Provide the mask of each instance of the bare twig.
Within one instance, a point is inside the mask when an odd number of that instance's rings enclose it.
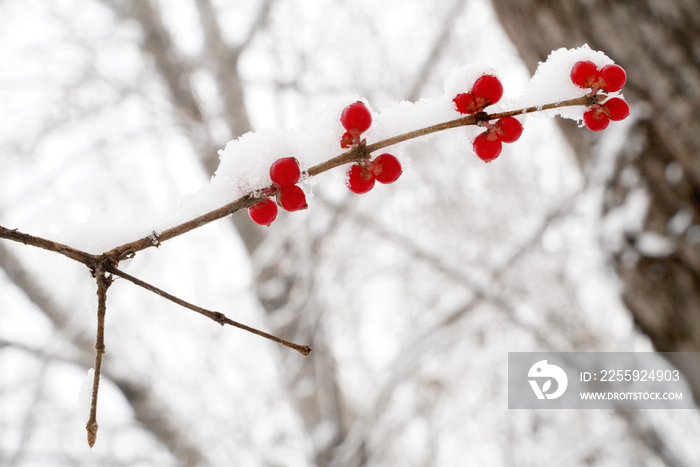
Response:
[[[150,235],[133,242],[122,245],[105,253],[104,256],[110,258],[117,263],[122,260],[133,257],[138,252],[150,247],[156,246],[165,241],[176,237],[209,223],[232,214],[240,209],[244,209],[256,203],[259,199],[256,193],[249,193],[222,207],[207,213],[169,229],[165,230],[160,233]]]
[[[90,414],[89,419],[86,425],[88,445],[92,448],[96,440],[98,427],[96,416],[100,376],[103,356],[105,352],[104,335],[104,323],[106,312],[106,308],[107,290],[112,282],[112,276],[106,274],[103,265],[99,265],[95,272],[95,276],[97,284],[98,308],[97,313],[97,332],[95,348],[96,352]]]
[[[99,261],[98,257],[57,242],[34,236],[20,232],[16,229],[10,229],[0,226],[0,238],[3,238],[50,251],[61,254],[67,257],[86,265],[88,268],[95,269]]]
[[[139,279],[128,274],[114,267],[108,269],[113,274],[123,278],[135,284],[183,307],[190,309],[211,319],[222,325],[228,324],[278,343],[297,351],[303,355],[308,356],[312,349],[309,346],[297,344],[265,332],[240,323],[229,318],[223,313],[209,310],[192,304]]]

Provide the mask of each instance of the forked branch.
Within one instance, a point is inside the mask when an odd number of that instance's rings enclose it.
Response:
[[[166,230],[117,247],[100,255],[93,255],[63,244],[0,226],[0,237],[61,254],[85,265],[96,279],[98,300],[97,319],[96,354],[90,416],[86,425],[89,447],[93,446],[96,440],[98,427],[96,413],[102,358],[105,351],[104,337],[107,291],[113,280],[113,276],[118,276],[166,299],[205,316],[222,325],[228,324],[294,349],[306,356],[312,351],[309,346],[297,344],[230,319],[222,313],[205,309],[190,303],[124,272],[117,268],[120,261],[132,257],[138,252],[176,237],[257,203],[260,199],[275,194],[277,188],[272,185],[261,190],[251,192],[226,205]],[[371,158],[371,153],[392,145],[444,130],[470,125],[480,125],[496,119],[568,106],[591,106],[608,98],[603,92],[570,100],[540,106],[493,114],[481,112],[400,135],[367,145],[365,140],[341,154],[307,170],[306,175],[312,177],[345,164]]]

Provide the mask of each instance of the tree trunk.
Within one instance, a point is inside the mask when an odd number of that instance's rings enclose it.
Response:
[[[633,192],[645,191],[648,201],[648,209],[641,228],[625,230],[615,245],[605,245],[624,285],[623,298],[640,330],[648,335],[656,349],[663,352],[700,351],[700,179],[700,31],[700,3],[695,0],[650,0],[609,2],[584,0],[492,0],[499,19],[531,71],[554,49],[577,47],[587,43],[594,49],[603,51],[627,71],[628,81],[623,91],[637,119],[616,159],[615,171],[608,181],[602,214],[605,220],[624,207]],[[573,146],[582,167],[592,164],[593,147],[600,135],[578,129],[570,120],[560,124]],[[700,369],[683,368],[693,388],[696,402],[700,402]]]

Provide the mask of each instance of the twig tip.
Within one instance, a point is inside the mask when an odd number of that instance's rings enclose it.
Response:
[[[87,433],[87,441],[90,448],[91,448],[95,445],[97,435],[98,425],[96,422],[92,422],[94,423],[89,423],[86,425]]]

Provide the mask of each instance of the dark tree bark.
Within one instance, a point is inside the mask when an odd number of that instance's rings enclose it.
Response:
[[[627,71],[628,79],[623,95],[640,116],[627,136],[627,141],[617,158],[614,173],[607,185],[602,215],[606,216],[624,204],[630,191],[642,187],[649,197],[649,207],[641,230],[625,232],[623,245],[609,249],[611,259],[624,283],[623,298],[639,328],[648,335],[658,352],[700,351],[700,186],[700,29],[700,3],[696,0],[636,0],[614,1],[568,0],[492,0],[499,19],[531,71],[553,50],[562,47],[577,47],[587,43],[594,49],[603,51]],[[592,149],[599,136],[579,129],[570,121],[560,123],[583,168],[592,161]],[[651,234],[658,235],[670,243],[669,252],[652,254],[642,243]],[[683,368],[693,387],[696,401],[700,401],[700,369]]]

